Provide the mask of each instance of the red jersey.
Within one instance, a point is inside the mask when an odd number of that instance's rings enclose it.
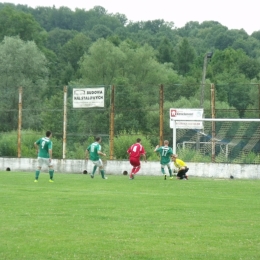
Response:
[[[146,153],[143,146],[139,143],[136,143],[132,145],[127,151],[129,154],[131,159],[132,158],[140,158],[140,155],[142,155]]]

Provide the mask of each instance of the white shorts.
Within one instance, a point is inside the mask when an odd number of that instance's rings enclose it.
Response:
[[[96,165],[98,167],[102,167],[103,165],[103,163],[101,159],[97,160],[99,161],[92,161],[94,165]]]
[[[166,165],[169,169],[171,166],[171,162],[168,163],[163,165],[164,164],[161,164],[161,168],[164,168]]]
[[[52,159],[51,162],[49,158],[46,158],[38,157],[38,167],[42,167],[44,165],[48,165],[46,166],[51,167],[52,165]]]

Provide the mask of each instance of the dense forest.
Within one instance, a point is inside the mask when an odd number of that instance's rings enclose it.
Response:
[[[1,119],[0,133],[17,129],[18,87],[23,86],[23,108],[24,106],[23,128],[38,131],[49,128],[61,135],[62,129],[62,114],[55,111],[55,107],[62,109],[64,85],[77,86],[113,85],[120,86],[120,95],[124,95],[124,100],[117,99],[116,132],[131,131],[153,134],[151,129],[158,131],[158,114],[153,114],[158,108],[158,86],[163,83],[165,94],[165,109],[171,108],[174,101],[179,107],[200,107],[200,91],[204,57],[209,52],[214,52],[207,65],[206,83],[214,83],[216,87],[216,101],[220,109],[233,111],[235,117],[248,117],[247,111],[256,111],[249,116],[259,116],[259,87],[251,87],[260,83],[260,30],[249,35],[243,30],[231,30],[217,21],[189,22],[182,28],[175,28],[174,22],[167,22],[162,19],[158,20],[132,22],[127,19],[126,15],[118,13],[108,13],[101,5],[89,10],[79,9],[73,11],[66,7],[41,7],[33,8],[23,5],[0,3],[0,115]],[[79,111],[71,116],[68,128],[69,133],[83,132],[88,133],[109,133],[108,111],[100,113]],[[123,109],[134,105],[138,111],[134,115]],[[205,107],[210,102],[206,94]]]

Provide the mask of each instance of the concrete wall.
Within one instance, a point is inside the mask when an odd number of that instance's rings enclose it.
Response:
[[[199,177],[222,178],[230,178],[230,174],[231,175],[238,179],[260,179],[260,165],[256,164],[238,164],[206,163],[187,163],[189,170],[188,174],[190,177],[195,176]],[[61,160],[53,159],[54,167],[55,172],[62,173],[82,173],[85,169],[89,173],[92,171],[93,165],[91,161],[87,162],[83,160]],[[0,170],[3,171],[8,167],[13,171],[21,171],[34,172],[37,166],[37,159],[23,158],[0,158]],[[129,161],[123,161],[109,160],[104,163],[106,174],[121,175],[125,171],[129,172],[131,168]],[[138,173],[138,175],[148,175],[159,176],[161,175],[159,162],[142,162],[141,169]],[[46,168],[42,171],[47,172]]]

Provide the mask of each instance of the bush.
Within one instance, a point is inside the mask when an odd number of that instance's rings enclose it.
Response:
[[[67,146],[66,158],[73,159],[85,159],[85,153],[86,149],[90,144],[94,142],[94,137],[88,137],[88,139],[82,143],[77,142]],[[104,150],[103,147],[102,143],[102,150]]]
[[[36,132],[32,130],[23,130],[21,133],[21,157],[26,158],[32,158],[37,157],[34,146],[34,142],[45,135],[45,133],[42,133]],[[0,142],[0,156],[5,157],[17,157],[18,153],[18,140],[17,131],[10,131],[12,132],[5,133],[1,135]],[[62,158],[62,140],[59,140],[54,137],[52,137],[53,145],[53,158],[58,158],[56,159]]]
[[[13,131],[12,132],[4,133],[1,135],[0,140],[0,156],[3,157],[17,157],[17,132]]]
[[[117,159],[129,159],[127,151],[130,146],[135,143],[136,143],[137,138],[141,138],[141,143],[146,151],[146,156],[148,160],[158,160],[158,156],[153,152],[154,148],[153,148],[149,139],[145,136],[141,134],[137,133],[132,133],[128,134],[124,131],[114,139],[114,158]]]

